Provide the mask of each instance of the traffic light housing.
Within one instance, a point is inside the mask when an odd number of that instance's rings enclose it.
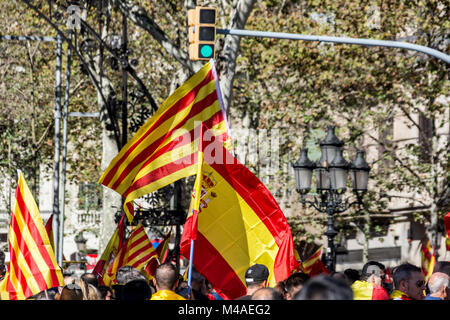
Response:
[[[209,60],[210,58],[214,58],[215,52],[216,26],[215,26],[217,14],[217,9],[209,7],[201,7],[199,6],[194,9],[189,9],[188,14],[189,40],[189,55],[191,60]]]

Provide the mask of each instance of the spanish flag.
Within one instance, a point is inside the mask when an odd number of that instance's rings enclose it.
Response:
[[[101,184],[116,191],[125,198],[124,209],[129,220],[132,221],[133,217],[132,201],[138,198],[161,188],[182,178],[196,174],[197,166],[197,143],[194,136],[194,130],[201,122],[209,129],[224,143],[229,143],[229,139],[225,113],[222,107],[218,78],[212,59],[168,97],[149,120],[145,123],[112,161],[99,180]]]
[[[10,264],[6,275],[0,286],[0,291],[2,300],[24,300],[33,295],[50,288],[64,285],[64,282],[61,270],[56,261],[55,255],[36,203],[27,185],[22,173],[20,171],[18,183],[16,190],[16,200],[14,209],[11,219],[9,232]]]
[[[277,282],[285,279],[299,266],[295,258],[294,247],[290,226],[274,198],[263,184],[243,165],[238,162],[225,148],[220,142],[215,141],[204,147],[201,187],[201,191],[194,190],[194,194],[201,196],[192,199],[189,215],[184,226],[181,242],[181,254],[189,260],[191,240],[196,236],[193,257],[195,267],[202,275],[206,277],[220,295],[226,299],[234,299],[246,293],[245,278],[245,273],[248,267],[257,263],[266,265],[269,270],[269,285],[274,286]],[[195,200],[200,201],[197,219],[197,228],[193,228],[194,218],[193,210]]]
[[[113,284],[117,283],[116,278],[116,272],[123,266],[131,266],[142,271],[146,271],[144,269],[151,259],[157,259],[157,254],[141,223],[132,231],[129,237],[119,251],[119,252],[110,266],[108,270],[108,275]]]
[[[351,286],[354,296],[354,300],[389,300],[389,295],[385,289],[380,285],[379,285],[365,281],[356,280]]]
[[[449,251],[450,251],[450,212],[449,212],[445,215],[444,219],[444,223],[446,234],[446,250]]]
[[[330,272],[321,260],[322,250],[322,246],[317,249],[315,253],[314,253],[304,261],[300,263],[300,270],[305,273],[311,276],[317,275],[322,273],[329,274]]]

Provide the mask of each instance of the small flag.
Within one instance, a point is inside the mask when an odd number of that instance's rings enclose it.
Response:
[[[317,249],[318,250],[303,262],[300,265],[300,269],[305,273],[311,275],[309,276],[314,276],[322,273],[329,274],[330,272],[321,260],[322,250],[322,246]]]
[[[449,251],[450,251],[450,212],[449,212],[445,215],[444,219],[444,223],[446,234],[446,250]]]
[[[142,271],[146,271],[144,269],[151,259],[157,259],[157,254],[141,223],[132,231],[129,237],[119,251],[119,252],[110,266],[108,270],[108,275],[113,284],[117,283],[116,278],[116,272],[123,266],[131,266]]]
[[[155,275],[157,266],[163,263],[167,255],[170,238],[172,230],[172,228],[164,238],[162,242],[158,245],[156,249],[157,259],[151,259],[150,261],[145,268],[146,272],[152,277],[156,276]]]
[[[424,276],[426,281],[430,277],[433,272],[436,260],[435,253],[435,247],[431,248],[430,241],[428,240],[426,244],[422,243],[421,244],[421,265],[422,273]]]

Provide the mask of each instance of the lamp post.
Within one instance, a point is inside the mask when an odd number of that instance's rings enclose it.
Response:
[[[345,144],[335,136],[335,126],[328,126],[325,139],[320,142],[321,157],[316,163],[312,162],[307,155],[308,149],[302,149],[299,159],[292,164],[295,174],[296,190],[300,195],[303,206],[307,204],[313,207],[320,212],[327,214],[328,220],[327,229],[325,233],[328,240],[328,244],[326,258],[326,266],[331,271],[335,271],[336,255],[334,238],[337,234],[334,225],[334,215],[345,211],[355,204],[362,205],[362,199],[367,190],[368,179],[370,168],[364,157],[364,151],[358,151],[355,160],[350,163],[345,160],[342,154],[342,146]],[[349,173],[352,180],[352,188],[357,200],[349,204],[349,199],[343,200],[342,198],[347,188],[347,182]],[[313,201],[305,200],[311,189],[313,172],[315,172],[316,182],[316,189],[317,195],[312,195]]]

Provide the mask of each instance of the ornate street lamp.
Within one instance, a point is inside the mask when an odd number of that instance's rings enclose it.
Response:
[[[336,248],[334,242],[334,238],[337,234],[334,225],[334,215],[337,213],[342,213],[355,204],[362,205],[362,201],[363,197],[367,191],[368,179],[370,168],[364,157],[364,151],[358,151],[355,159],[351,164],[344,159],[342,147],[345,144],[335,136],[335,126],[328,126],[326,138],[320,142],[321,156],[317,163],[313,163],[307,156],[308,149],[302,149],[300,157],[293,165],[295,176],[296,190],[300,195],[301,201],[304,206],[307,204],[313,207],[320,212],[327,213],[328,219],[328,226],[325,234],[328,240],[326,259],[327,268],[331,271],[335,271],[336,255]],[[352,190],[358,200],[349,204],[348,198],[343,202],[342,197],[347,189],[347,183],[349,172],[352,180]],[[316,190],[319,196],[313,195],[313,201],[307,201],[306,198],[311,188],[313,171],[315,171],[316,181]]]

